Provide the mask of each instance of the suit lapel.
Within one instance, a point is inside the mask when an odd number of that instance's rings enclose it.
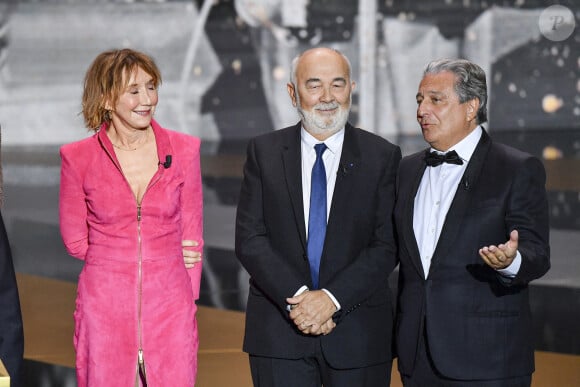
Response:
[[[301,141],[301,126],[299,122],[294,128],[294,130],[288,131],[289,135],[284,140],[281,151],[282,160],[287,187],[293,209],[296,224],[299,231],[300,239],[305,252],[306,250],[306,232],[304,214],[302,186]]]
[[[430,274],[439,263],[448,253],[452,246],[455,242],[464,218],[464,215],[471,201],[472,193],[479,178],[488,152],[490,148],[491,141],[484,129],[481,138],[471,158],[457,190],[448,212],[435,250],[430,268]]]
[[[351,205],[352,197],[351,192],[354,186],[353,182],[360,168],[360,149],[359,140],[353,127],[347,122],[345,129],[344,140],[341,155],[331,206],[327,228],[327,236],[336,235],[340,235],[340,222],[343,214],[340,213],[342,208],[347,208]]]
[[[405,172],[414,177],[413,178],[411,189],[408,193],[403,192],[404,198],[404,222],[402,232],[408,252],[411,258],[411,261],[420,275],[425,278],[424,270],[421,260],[418,246],[413,227],[414,207],[414,202],[426,165],[423,160],[423,152],[422,152],[416,156],[410,171]]]

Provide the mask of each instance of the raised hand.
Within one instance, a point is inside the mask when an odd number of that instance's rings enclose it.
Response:
[[[518,230],[513,230],[510,234],[510,239],[506,242],[497,246],[493,245],[483,247],[479,249],[479,254],[486,264],[496,270],[504,269],[511,264],[516,256],[518,247]]]

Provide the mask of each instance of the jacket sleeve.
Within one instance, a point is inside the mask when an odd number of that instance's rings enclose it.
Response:
[[[186,165],[183,166],[184,183],[181,195],[181,207],[183,223],[183,231],[182,240],[195,240],[200,244],[192,249],[203,253],[204,242],[203,237],[203,197],[202,182],[200,162],[200,140],[195,138],[193,143],[190,143],[187,150]],[[199,298],[202,269],[202,262],[198,262],[193,268],[187,270],[191,280],[194,300]]]
[[[12,382],[15,387],[19,384],[24,347],[23,329],[19,297],[10,248],[3,221],[0,214],[0,326],[0,358],[4,363],[11,377]]]
[[[88,249],[88,239],[87,208],[83,186],[83,180],[78,165],[74,159],[74,154],[62,147],[60,152],[61,160],[61,168],[59,202],[59,215],[61,235],[66,249],[69,254],[77,258],[84,260]]]
[[[292,296],[305,282],[303,277],[278,250],[286,247],[273,243],[274,232],[268,229],[266,216],[269,208],[271,219],[279,216],[284,211],[276,211],[272,214],[272,204],[265,203],[269,198],[271,202],[275,200],[270,192],[270,198],[264,196],[264,181],[271,178],[271,172],[265,171],[264,164],[273,163],[269,156],[258,150],[270,144],[259,146],[255,140],[250,140],[248,145],[240,194],[236,213],[235,250],[237,258],[251,277],[251,283],[258,288],[273,302],[277,305],[284,316],[288,317],[286,298]],[[277,200],[278,206],[285,206],[288,202],[281,200]],[[292,240],[290,236],[283,235],[288,238],[288,244]],[[280,223],[285,222],[281,218]]]
[[[518,230],[519,236],[518,248],[522,257],[522,262],[519,272],[510,285],[523,285],[544,275],[550,269],[549,225],[548,202],[545,188],[546,176],[544,168],[540,160],[531,156],[524,161],[523,165],[515,174],[516,178],[510,194],[506,216],[506,222],[510,232],[514,229]]]

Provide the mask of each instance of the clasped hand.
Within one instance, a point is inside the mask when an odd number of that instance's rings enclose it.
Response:
[[[189,247],[196,247],[200,244],[196,241],[190,240],[182,240],[182,249],[184,260],[184,262],[186,269],[190,269],[194,267],[196,263],[201,262],[201,252],[196,251],[186,248]]]
[[[296,326],[303,334],[316,335],[325,335],[329,333],[334,329],[336,325],[332,319],[332,317],[336,310],[336,306],[327,294],[321,290],[316,290],[312,291],[306,291],[296,296],[286,299],[287,303],[291,306],[290,317]]]

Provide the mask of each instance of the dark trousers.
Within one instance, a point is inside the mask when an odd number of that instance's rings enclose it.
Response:
[[[531,383],[531,375],[527,375],[513,378],[484,380],[461,380],[449,379],[439,373],[435,367],[429,352],[428,342],[425,333],[420,339],[414,369],[412,375],[401,375],[402,380],[404,387],[500,387],[530,387]]]
[[[250,366],[254,387],[320,387],[324,384],[324,387],[386,387],[390,385],[391,370],[392,362],[382,363],[363,368],[345,369],[334,369],[325,360],[320,347],[320,340],[316,340],[316,344],[311,355],[300,359],[285,359],[273,358],[250,355]],[[348,347],[343,349],[348,352]]]

